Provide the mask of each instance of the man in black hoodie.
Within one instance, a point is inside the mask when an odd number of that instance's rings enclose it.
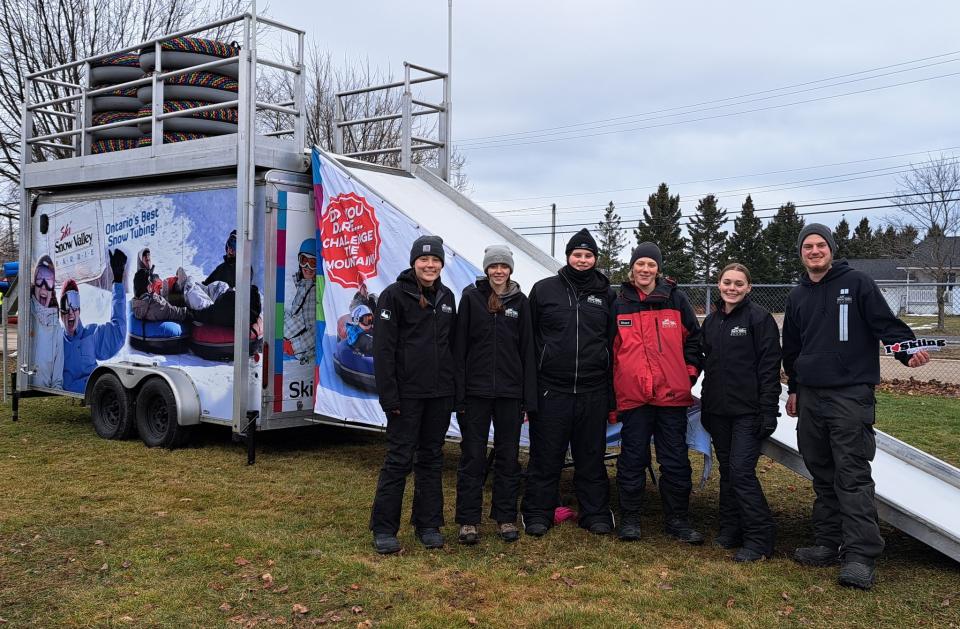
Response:
[[[798,419],[798,447],[812,478],[816,497],[813,510],[814,546],[797,549],[793,558],[806,565],[825,566],[842,562],[839,584],[868,590],[875,580],[875,563],[885,545],[879,531],[870,463],[875,454],[875,386],[880,380],[878,339],[887,345],[916,338],[910,328],[894,316],[873,279],[849,267],[846,261],[832,261],[836,247],[830,228],[816,223],[804,227],[798,239],[798,248],[806,273],[787,298],[783,334],[783,363],[788,379],[787,413]],[[895,357],[910,368],[928,363],[929,355],[922,350],[916,354],[898,353]]]
[[[615,295],[606,277],[596,269],[597,243],[585,228],[572,237],[566,247],[567,263],[555,276],[541,280],[533,286],[529,298],[538,365],[538,412],[530,421],[530,459],[525,493],[521,507],[525,533],[542,537],[552,525],[559,494],[559,481],[568,443],[572,451],[575,468],[574,482],[580,509],[579,525],[597,535],[612,532],[612,515],[609,508],[609,485],[604,460],[607,417],[613,407],[609,343],[614,331],[610,311]]]

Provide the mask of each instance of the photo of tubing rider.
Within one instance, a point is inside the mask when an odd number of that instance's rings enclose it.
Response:
[[[351,321],[346,324],[347,334],[346,340],[349,347],[360,353],[368,356],[372,356],[373,350],[373,333],[374,319],[372,311],[365,305],[358,305],[351,311]]]
[[[151,272],[153,267],[147,268],[141,267],[134,276],[133,282],[135,298],[130,302],[135,318],[145,321],[186,321],[191,317],[188,308],[172,304],[168,299],[173,299],[172,294],[178,292],[177,277],[171,277],[164,280]],[[180,299],[182,302],[182,291]]]
[[[63,388],[63,331],[60,324],[55,284],[55,269],[51,256],[45,255],[38,260],[34,274],[30,304],[31,314],[35,323],[31,330],[31,355],[34,366],[32,385],[57,389]]]
[[[111,307],[111,318],[109,322],[84,325],[81,320],[81,305],[77,282],[71,279],[65,282],[60,300],[60,313],[64,331],[63,338],[63,389],[77,393],[84,393],[88,377],[97,366],[97,361],[106,360],[116,355],[124,345],[126,334],[126,303],[123,285],[123,279],[127,258],[122,250],[108,251],[113,280]]]
[[[352,307],[351,312],[340,318],[339,323],[343,323],[343,334],[338,336],[339,340],[334,351],[334,366],[336,372],[344,382],[363,390],[376,391],[376,381],[374,371],[373,344],[374,318],[372,310],[364,303]]]
[[[235,287],[236,277],[236,263],[237,233],[234,228],[230,233],[224,245],[224,251],[223,260],[206,279],[202,280],[204,285],[209,285],[214,282],[219,281],[225,282],[231,288]]]
[[[283,350],[285,355],[294,357],[302,364],[312,363],[315,357],[316,323],[316,271],[317,267],[316,242],[314,238],[303,240],[298,252],[298,268],[294,276],[295,293],[284,313],[284,335]]]

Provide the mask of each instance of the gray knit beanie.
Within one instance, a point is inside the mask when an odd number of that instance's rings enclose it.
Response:
[[[410,266],[412,267],[416,259],[422,256],[431,255],[439,258],[442,264],[445,264],[445,257],[442,237],[434,235],[424,235],[416,239],[412,246],[410,254]]]
[[[819,223],[812,223],[805,226],[800,232],[797,243],[798,251],[802,251],[802,245],[805,239],[811,235],[819,235],[826,241],[832,253],[836,253],[836,243],[833,236],[832,230],[828,227]]]
[[[513,273],[514,269],[514,261],[511,249],[505,245],[490,245],[485,249],[483,261],[483,267],[484,273],[492,264],[506,264]]]
[[[638,259],[644,257],[652,259],[658,264],[658,271],[662,272],[663,268],[662,255],[660,248],[655,243],[649,242],[643,242],[632,251],[629,266],[630,269]]]

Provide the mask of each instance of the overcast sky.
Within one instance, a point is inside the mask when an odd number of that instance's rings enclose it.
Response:
[[[595,225],[608,201],[614,201],[624,222],[635,222],[648,196],[662,180],[681,196],[684,214],[692,214],[698,197],[715,192],[724,208],[737,211],[749,191],[759,209],[785,203],[881,196],[897,190],[896,174],[932,154],[960,155],[957,115],[960,92],[960,2],[903,2],[880,0],[853,2],[675,2],[454,0],[453,49],[454,143],[466,156],[471,197],[513,227],[550,225],[549,203],[558,203],[558,224]],[[303,28],[336,59],[365,60],[400,77],[404,60],[445,70],[447,62],[447,0],[372,0],[306,5],[298,0],[273,0],[268,14]],[[875,223],[893,210],[847,211],[846,219],[854,225],[866,214]],[[806,212],[886,204],[872,201],[800,210]],[[840,213],[805,217],[835,226]],[[530,236],[541,248],[550,249],[547,236]]]

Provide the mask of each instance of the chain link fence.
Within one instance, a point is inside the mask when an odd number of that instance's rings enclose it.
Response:
[[[922,382],[938,381],[944,383],[960,385],[960,286],[928,283],[878,282],[881,291],[893,311],[912,328],[917,336],[929,339],[943,339],[947,342],[943,350],[931,352],[931,363],[921,368],[911,369],[904,366],[892,357],[884,355],[883,348],[878,346],[878,350],[881,354],[881,375],[884,380],[913,378]],[[794,285],[753,284],[751,297],[754,302],[771,312],[778,324],[782,328],[786,298]],[[685,284],[680,287],[685,291],[701,321],[720,297],[717,285]],[[944,300],[944,330],[938,330],[938,297]]]

